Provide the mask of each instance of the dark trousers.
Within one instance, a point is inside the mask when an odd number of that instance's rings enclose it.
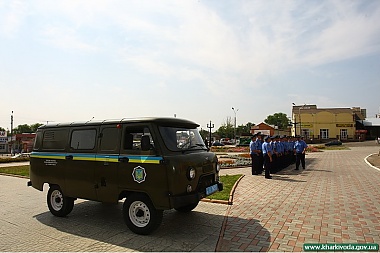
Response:
[[[264,162],[264,158],[262,154],[263,153],[260,153],[259,158],[258,171],[260,175],[263,171]]]
[[[276,154],[272,154],[272,161],[270,171],[272,173],[277,173],[279,171],[278,166],[278,158]]]
[[[252,175],[257,175],[258,173],[258,158],[256,154],[250,154],[250,155],[252,162],[252,167],[251,169]]]
[[[265,177],[270,177],[270,174],[272,162],[270,162],[270,158],[269,155],[264,155],[264,165],[265,173]]]
[[[305,169],[305,154],[299,153],[297,153],[296,156],[296,169],[298,169],[301,162],[303,169]]]

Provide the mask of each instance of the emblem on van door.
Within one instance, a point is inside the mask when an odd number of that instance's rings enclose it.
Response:
[[[145,181],[146,175],[145,168],[141,167],[142,166],[138,166],[134,168],[133,171],[132,175],[135,182],[136,181],[137,183],[141,183]]]

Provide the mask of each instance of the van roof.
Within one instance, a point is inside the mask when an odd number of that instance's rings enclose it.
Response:
[[[184,119],[164,117],[142,117],[138,118],[127,118],[108,120],[92,120],[80,122],[53,123],[40,126],[39,128],[52,128],[57,127],[80,126],[89,126],[102,125],[110,124],[133,123],[153,123],[162,126],[184,127],[188,127],[193,128],[199,127],[199,124],[195,123],[195,122]]]

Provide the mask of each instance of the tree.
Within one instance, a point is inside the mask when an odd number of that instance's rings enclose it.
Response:
[[[251,128],[251,127],[255,125],[254,123],[249,122],[245,125],[241,125],[237,127],[237,136],[240,136],[244,134],[245,135],[250,134]]]
[[[222,124],[219,128],[215,133],[219,135],[222,138],[228,138],[233,139],[234,137],[234,123],[233,125],[231,117],[227,117],[226,120],[226,122]]]
[[[24,125],[19,125],[15,128],[13,129],[13,133],[15,134],[28,133],[32,133],[32,131],[30,126],[26,124],[22,124]]]
[[[279,129],[287,129],[290,123],[290,121],[287,116],[286,114],[282,113],[275,113],[274,115],[270,115],[263,121],[266,123],[270,125],[273,125],[278,126]]]
[[[44,124],[36,123],[30,126],[33,133],[35,133],[36,132],[38,127],[43,125]]]

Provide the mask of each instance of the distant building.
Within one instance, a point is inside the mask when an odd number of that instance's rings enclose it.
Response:
[[[7,141],[8,143],[7,136],[7,132],[5,131],[0,131],[0,153],[7,153]]]
[[[378,118],[368,118],[357,124],[363,124],[363,127],[365,130],[366,135],[368,139],[378,139],[376,138],[380,137],[380,117],[376,117]]]
[[[15,152],[20,153],[28,153],[32,151],[33,146],[36,134],[34,133],[24,133],[20,134],[16,134],[15,136],[15,140],[14,147]]]
[[[289,136],[290,134],[290,133],[289,129],[278,129],[277,126],[273,126],[268,124],[264,122],[263,122],[259,124],[251,127],[251,134],[255,134],[259,132],[260,132],[264,135],[271,135],[269,136],[278,135],[285,135]]]
[[[302,106],[293,106],[292,111],[292,121],[293,125],[292,130],[292,135],[302,135],[308,140],[323,142],[333,139],[346,140],[364,140],[366,136],[366,132],[365,129],[361,129],[357,130],[356,125],[357,121],[364,121],[366,116],[366,110],[359,107],[347,108],[319,108],[315,105],[304,105]]]

